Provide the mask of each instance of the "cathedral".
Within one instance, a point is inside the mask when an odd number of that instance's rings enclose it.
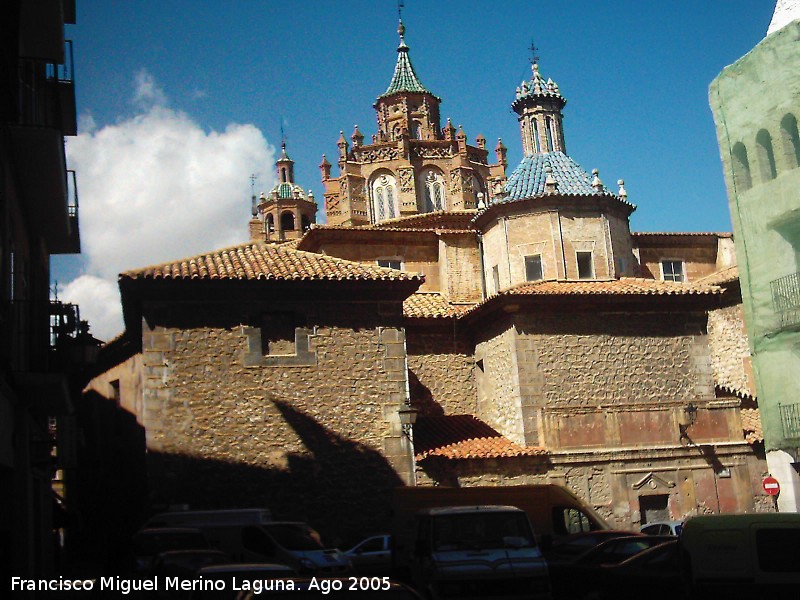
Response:
[[[320,167],[327,224],[316,224],[316,201],[296,181],[285,145],[276,165],[277,187],[253,202],[248,242],[119,275],[126,332],[106,346],[98,373],[86,390],[95,402],[116,404],[140,443],[141,461],[116,467],[139,471],[150,509],[178,505],[206,508],[256,505],[269,507],[276,517],[307,520],[325,535],[346,539],[385,529],[392,488],[403,485],[503,485],[553,482],[568,487],[619,529],[699,513],[770,510],[759,482],[765,467],[757,405],[751,385],[732,235],[712,232],[631,232],[628,220],[634,209],[620,180],[614,191],[568,156],[563,121],[566,99],[558,85],[533,64],[530,77],[508,95],[519,122],[524,158],[507,176],[506,147],[498,140],[492,160],[483,135],[469,145],[462,129],[440,121],[440,99],[424,86],[413,67],[402,22],[396,64],[387,90],[374,101],[378,129],[367,145],[359,128],[338,140],[338,178],[324,154]]]

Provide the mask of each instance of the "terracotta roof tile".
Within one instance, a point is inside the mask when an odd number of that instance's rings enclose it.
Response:
[[[538,282],[524,284],[502,291],[498,295],[673,295],[696,294],[720,294],[720,289],[715,286],[693,283],[674,282],[643,278],[628,278],[624,277],[620,279],[606,280],[546,280]]]
[[[685,236],[710,236],[724,238],[732,238],[733,234],[729,232],[631,232],[631,235],[635,237],[662,237]]]
[[[747,442],[751,444],[764,441],[759,409],[757,408],[742,408],[740,411],[743,428]]]
[[[430,457],[441,457],[449,459],[480,459],[547,455],[546,450],[540,447],[527,447],[516,444],[503,436],[487,424],[472,415],[452,415],[439,417],[420,417],[414,428],[414,443],[416,460],[420,461]]]
[[[419,274],[363,264],[324,255],[295,250],[285,245],[277,245],[255,242],[243,244],[180,260],[147,267],[122,273],[120,279],[179,280],[199,279],[212,280],[366,280],[422,281],[424,277]]]
[[[474,306],[469,312],[476,310],[500,296],[506,297],[543,296],[607,296],[611,295],[624,296],[633,296],[650,295],[655,296],[712,295],[722,293],[721,288],[715,286],[697,283],[674,282],[643,278],[624,278],[609,280],[544,280],[536,282],[526,283],[504,290]]]
[[[733,282],[739,279],[738,266],[734,265],[734,266],[719,270],[711,274],[695,280],[695,283],[700,283],[710,285],[719,285]]]
[[[441,229],[441,228],[458,230],[465,229],[472,229],[470,222],[479,212],[475,209],[470,210],[452,211],[438,211],[425,213],[385,220],[375,224],[366,227],[377,229],[393,229],[398,227],[415,229],[419,228],[426,229]]]
[[[467,312],[475,304],[471,304],[462,303],[458,304],[449,302],[442,294],[434,292],[418,292],[408,297],[403,304],[403,312],[405,317],[412,318],[449,318],[456,317]]]

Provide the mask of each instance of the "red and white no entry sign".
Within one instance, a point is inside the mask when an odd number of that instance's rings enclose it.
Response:
[[[768,476],[763,479],[762,484],[764,491],[769,495],[778,495],[780,491],[780,484],[776,478]]]

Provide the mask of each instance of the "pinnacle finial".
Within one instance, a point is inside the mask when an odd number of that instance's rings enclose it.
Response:
[[[620,179],[619,178],[618,183],[619,187],[618,196],[623,199],[627,199],[627,192],[624,186],[624,180]]]
[[[599,177],[599,170],[596,168],[592,170],[593,179],[591,185],[594,188],[595,192],[599,194],[603,192],[603,184]]]

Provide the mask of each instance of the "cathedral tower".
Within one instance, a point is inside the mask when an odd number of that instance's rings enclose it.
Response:
[[[478,135],[474,146],[469,144],[463,128],[453,126],[449,119],[443,129],[440,120],[440,99],[424,86],[413,68],[405,38],[406,30],[401,20],[398,29],[400,40],[394,72],[387,89],[374,103],[378,128],[370,143],[364,144],[364,136],[356,125],[349,142],[342,131],[337,143],[340,176],[334,179],[330,173],[331,165],[324,156],[320,167],[325,190],[325,207],[328,223],[332,225],[362,225],[427,212],[472,210],[501,190],[505,180],[505,149],[500,143],[497,150],[498,164],[489,164],[485,137]]]
[[[545,80],[540,73],[538,65],[535,61],[532,65],[533,76],[530,81],[523,81],[516,91],[516,98],[512,105],[512,109],[517,113],[521,131],[524,156],[530,156],[538,153],[558,151],[566,153],[563,130],[563,119],[562,110],[567,102],[560,93],[558,85],[550,79]]]
[[[300,238],[303,234],[316,220],[317,207],[313,194],[309,189],[308,196],[302,188],[294,182],[294,161],[287,155],[285,142],[283,142],[281,155],[275,163],[278,182],[267,197],[262,193],[257,204],[254,196],[250,229],[251,239],[278,242]]]

